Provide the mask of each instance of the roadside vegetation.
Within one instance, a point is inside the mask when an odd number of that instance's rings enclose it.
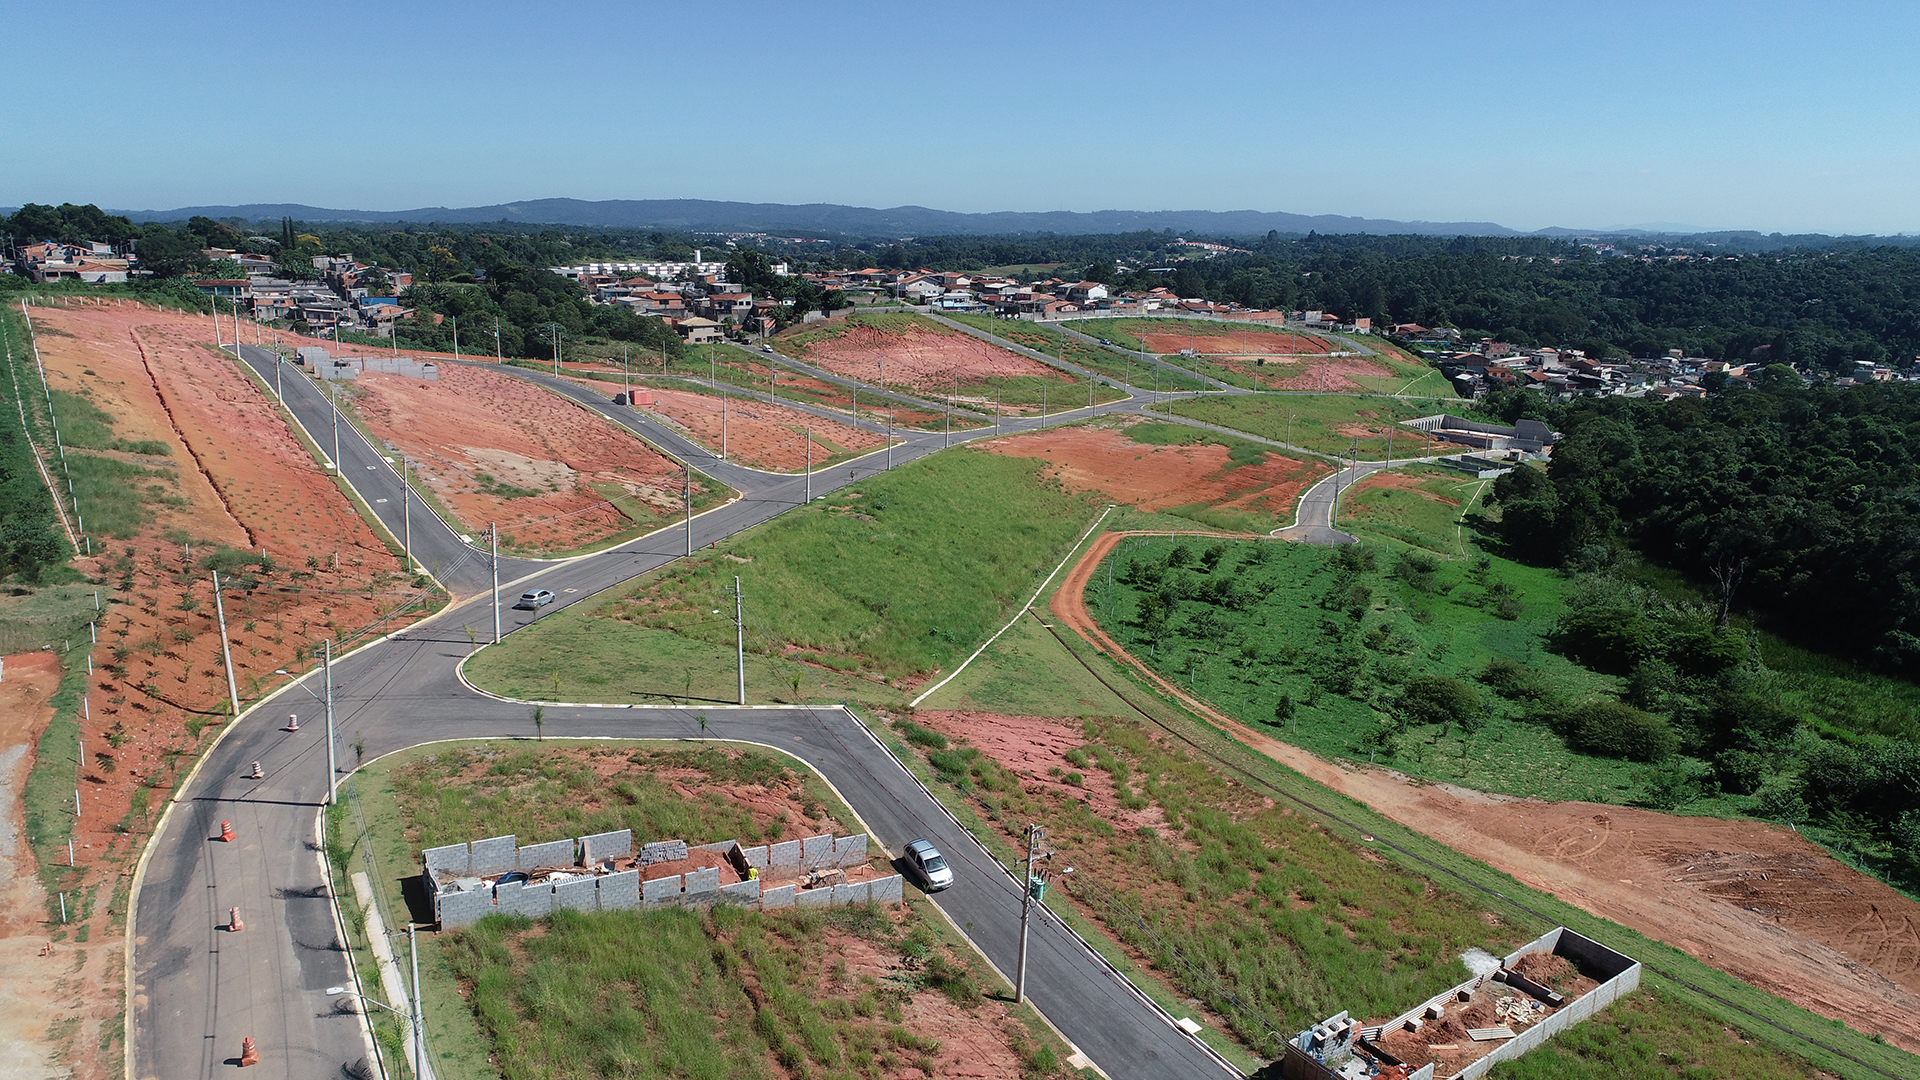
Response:
[[[959,1052],[979,1053],[984,1038],[1009,1067],[1034,1080],[1059,1074],[1066,1049],[1027,1009],[1005,1016],[987,996],[1000,980],[922,900],[906,904],[766,913],[721,906],[706,911],[560,912],[538,921],[495,915],[472,927],[418,938],[428,1040],[438,1075],[449,1080],[489,1080],[501,1076],[593,1077],[626,1074],[729,1078],[800,1076],[882,1077],[914,1068],[933,1076],[952,1067]],[[674,837],[695,843],[792,837],[818,830],[855,828],[853,816],[817,776],[789,757],[752,746],[596,740],[588,744],[484,741],[411,748],[366,767],[345,789],[348,805],[332,817],[329,851],[337,873],[367,869],[389,925],[431,914],[409,910],[422,847],[514,831],[523,844],[624,827],[635,829],[635,844]],[[349,908],[364,984],[378,985],[364,943],[364,914]],[[398,1058],[398,1031],[383,1037],[383,1050]]]
[[[495,692],[528,698],[633,702],[651,698],[734,701],[733,578],[739,576],[745,594],[749,700],[893,700],[928,674],[960,661],[1007,618],[1083,532],[1095,512],[1092,503],[1039,482],[1040,462],[959,448],[872,477],[582,604],[550,615],[469,661],[469,678]]]
[[[1342,491],[1337,527],[1345,532],[1390,544],[1396,542],[1421,548],[1449,559],[1469,556],[1471,539],[1466,531],[1465,516],[1474,512],[1491,481],[1441,467],[1420,465],[1372,474]]]
[[[1065,335],[1057,329],[1045,329],[1024,320],[1001,319],[983,315],[955,313],[944,317],[1013,342],[1040,353],[1090,369],[1134,387],[1155,388],[1166,392],[1191,391],[1209,389],[1205,383],[1187,374]],[[1074,323],[1072,328],[1080,330],[1079,323]]]

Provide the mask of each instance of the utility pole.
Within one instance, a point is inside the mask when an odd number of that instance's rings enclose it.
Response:
[[[284,359],[278,352],[276,347],[276,373],[275,387],[276,397],[284,407],[284,396],[282,388],[282,373],[284,365]]]
[[[490,522],[488,532],[490,544],[490,559],[492,582],[492,598],[494,633],[493,640],[496,645],[500,642],[502,635],[502,624],[499,589],[497,523]]]
[[[413,1051],[414,1057],[413,1068],[415,1080],[422,1080],[425,1075],[422,1069],[423,1045],[423,1032],[418,975],[417,946],[415,934],[415,924],[409,919],[408,934],[412,980],[412,1015],[410,1019],[413,1030]]]
[[[414,563],[411,557],[410,532],[410,486],[407,476],[408,461],[403,452],[401,459],[401,470],[400,474],[403,490],[403,539],[404,569],[410,574],[413,570]]]
[[[454,349],[456,356],[456,361],[460,360],[460,355],[458,337],[458,329],[457,316],[449,316],[454,327],[452,332]]]
[[[339,411],[332,384],[329,382],[327,387],[329,401],[332,409],[331,420],[332,424],[333,462],[336,477],[341,476],[341,467],[339,449]]]
[[[496,342],[496,363],[503,363],[499,325],[499,320],[497,316],[494,319],[494,335]]]
[[[1036,824],[1029,824],[1027,839],[1027,855],[1022,885],[1023,891],[1021,911],[1020,934],[1015,986],[1017,1002],[1025,1002],[1025,983],[1028,949],[1028,936],[1031,908],[1034,897],[1035,865],[1038,854],[1038,846],[1045,836],[1044,830]]]
[[[811,493],[811,430],[809,425],[805,433],[806,447],[805,482],[805,503],[811,503]]]
[[[693,553],[693,528],[691,522],[690,482],[691,471],[690,462],[684,464],[686,471],[683,486],[683,499],[685,510],[686,555],[690,557]]]
[[[335,756],[333,685],[331,679],[331,647],[334,641],[330,638],[324,642],[324,658],[323,662],[325,686],[325,703],[329,781],[328,805],[334,805],[337,798],[337,768]]]
[[[224,665],[229,686],[230,702],[232,710],[231,717],[237,719],[240,711],[230,645],[224,618],[224,610],[218,575],[216,570],[211,574],[216,600],[216,610],[219,624]]]
[[[738,705],[747,705],[745,683],[743,599],[741,589],[740,578],[736,576],[733,592],[736,600],[736,610],[734,618],[736,625],[736,646]]]

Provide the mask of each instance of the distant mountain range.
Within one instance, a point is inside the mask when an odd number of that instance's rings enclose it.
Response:
[[[137,222],[174,222],[196,216],[271,221],[287,218],[320,224],[424,223],[483,224],[502,222],[621,228],[665,228],[673,230],[783,232],[878,238],[941,235],[985,235],[1051,233],[1066,235],[1170,230],[1215,236],[1260,237],[1268,232],[1515,236],[1522,232],[1491,222],[1432,222],[1252,211],[1135,211],[1131,210],[965,213],[910,206],[873,208],[824,203],[798,205],[697,200],[612,200],[543,199],[475,207],[428,207],[394,211],[331,209],[298,204],[209,205],[162,210],[112,210]],[[1542,235],[1594,235],[1594,230],[1540,230]],[[1607,235],[1638,233],[1648,230],[1609,230]]]
[[[731,231],[874,239],[947,235],[1092,234],[1169,230],[1213,237],[1260,237],[1269,232],[1440,236],[1665,237],[1763,238],[1757,231],[1721,232],[1668,223],[1598,229],[1552,227],[1526,232],[1491,222],[1434,222],[1254,211],[1133,211],[1129,210],[963,213],[909,205],[882,209],[825,203],[799,204],[729,202],[693,199],[592,201],[560,198],[470,207],[426,207],[394,211],[335,209],[296,204],[203,205],[163,210],[108,210],[138,222],[180,222],[194,216],[267,222],[288,218],[313,224],[439,223],[544,225],[727,232]],[[1810,234],[1786,239],[1834,239]]]

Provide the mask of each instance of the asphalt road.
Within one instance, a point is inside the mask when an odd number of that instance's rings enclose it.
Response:
[[[328,778],[317,672],[241,716],[183,787],[147,850],[134,906],[130,966],[131,1075],[139,1079],[213,1076],[236,1064],[242,1037],[254,1037],[263,1055],[255,1077],[332,1077],[365,1054],[359,1018],[336,1012],[323,990],[351,978],[334,929],[317,829]],[[456,668],[472,650],[462,626],[489,627],[487,558],[445,524],[418,507],[412,523],[416,555],[460,600],[437,618],[338,660],[333,668],[340,767],[351,768],[352,744],[362,741],[367,759],[434,739],[532,736],[528,706],[478,694],[459,681]],[[934,899],[1005,973],[1014,970],[1019,887],[853,719],[838,710],[706,709],[709,735],[762,742],[802,756],[823,772],[889,851],[920,835],[933,839],[956,865],[958,883]],[[1028,996],[1054,1025],[1115,1080],[1186,1080],[1229,1071],[1142,999],[1049,916],[1035,919],[1029,954]],[[741,498],[694,518],[691,539],[697,547],[763,522],[803,500],[806,481],[725,463],[641,412],[622,408],[566,379],[506,368],[581,401],[740,491]],[[556,563],[502,559],[501,584],[553,589],[563,606],[680,557],[689,539],[681,525],[595,555]],[[548,707],[544,730],[554,736],[699,737],[698,724],[682,709]],[[399,475],[342,420],[340,471],[384,523],[400,534]],[[323,393],[292,368],[278,374],[290,408],[330,455],[332,412]],[[815,497],[884,468],[885,450],[813,477]],[[918,433],[892,451],[895,465],[941,449],[942,435]],[[1022,418],[953,438],[957,442],[1043,426],[1038,418]],[[242,356],[274,386],[272,353],[244,346]],[[1138,395],[1095,412],[1138,412],[1147,400]],[[242,934],[225,932],[227,912],[237,905],[248,927]],[[511,611],[507,631],[534,621],[536,613]],[[221,821],[233,822],[235,842],[217,841]],[[1080,418],[1085,409],[1049,416],[1049,425]],[[300,732],[282,730],[294,712],[302,717]],[[253,761],[260,761],[265,779],[248,779]]]

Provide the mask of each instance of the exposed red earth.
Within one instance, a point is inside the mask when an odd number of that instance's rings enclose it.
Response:
[[[836,335],[811,341],[800,350],[800,359],[841,376],[938,395],[958,383],[962,386],[1015,376],[1050,378],[1067,384],[1074,381],[1061,370],[958,332],[915,327],[898,331],[857,324]]]
[[[980,445],[991,452],[1047,461],[1045,476],[1073,492],[1096,492],[1114,501],[1150,511],[1197,505],[1267,516],[1279,527],[1291,521],[1299,493],[1330,471],[1316,459],[1297,460],[1272,451],[1256,464],[1239,465],[1230,460],[1228,447],[1215,443],[1180,446],[1162,446],[1136,442],[1112,427],[1077,425],[997,439]]]
[[[1300,334],[1254,330],[1227,330],[1216,333],[1163,331],[1150,332],[1139,335],[1139,339],[1148,351],[1164,355],[1190,350],[1199,355],[1255,355],[1316,354],[1330,352],[1331,346],[1324,339]]]
[[[350,384],[357,409],[373,433],[415,461],[426,487],[474,533],[494,522],[519,550],[563,551],[585,546],[679,511],[682,501],[680,464],[610,421],[565,398],[512,375],[489,368],[439,364],[437,381],[365,372]]]
[[[803,470],[808,460],[805,440],[810,430],[814,443],[811,460],[817,466],[844,451],[857,453],[886,445],[884,435],[819,417],[794,408],[743,395],[730,395],[724,402],[728,460],[756,468],[777,471]],[[658,388],[651,390],[653,404],[640,406],[669,420],[696,441],[718,452],[722,445],[722,399],[716,395]]]
[[[1417,780],[1385,769],[1323,759],[1242,724],[1162,678],[1099,629],[1084,603],[1084,590],[1101,559],[1129,534],[1110,531],[1096,540],[1071,570],[1049,608],[1067,627],[1242,741],[1340,794],[1546,893],[1676,948],[1787,1001],[1920,1053],[1920,906],[1884,884],[1839,862],[1791,830],[1761,822],[1678,816],[1602,804],[1521,799]]]

